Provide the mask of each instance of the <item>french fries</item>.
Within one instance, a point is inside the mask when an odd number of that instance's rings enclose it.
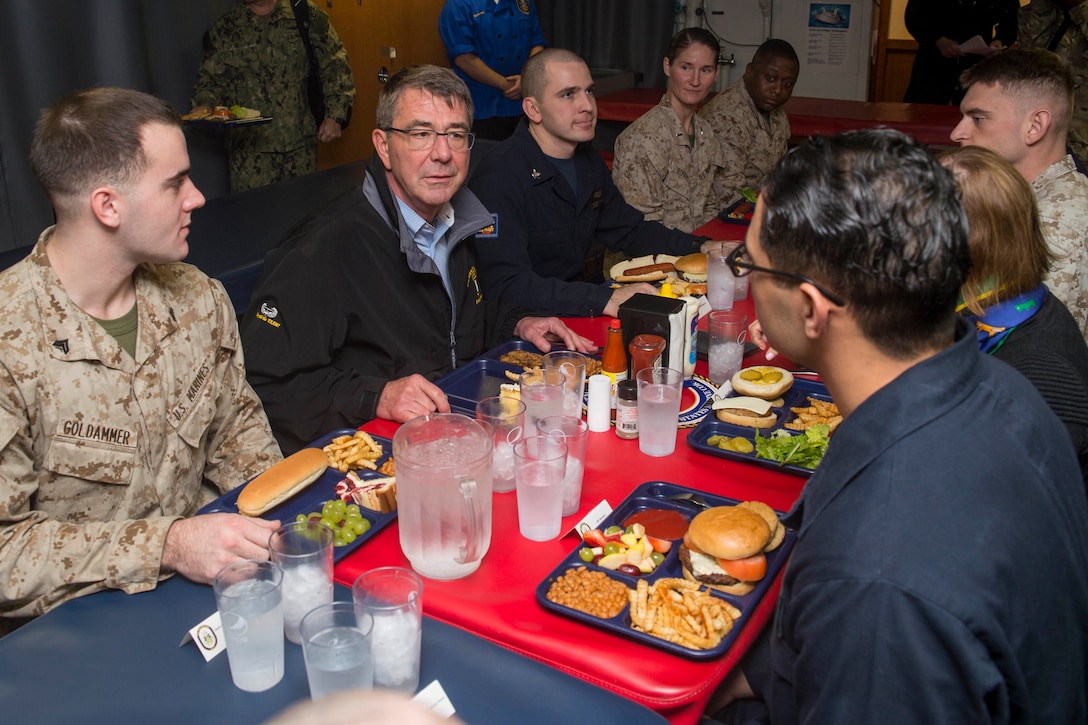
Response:
[[[795,419],[784,424],[785,428],[798,431],[803,431],[815,424],[826,424],[832,432],[836,429],[843,419],[835,403],[821,400],[808,396],[809,406],[805,407],[791,407],[790,410],[796,415]]]
[[[710,649],[718,645],[732,629],[734,621],[741,616],[741,612],[726,601],[714,597],[697,583],[678,578],[663,578],[651,585],[645,580],[639,580],[636,589],[628,590],[632,628],[675,644],[694,649]]]
[[[352,435],[344,435],[335,437],[329,444],[322,448],[329,460],[329,465],[342,473],[346,473],[352,469],[366,468],[372,470],[376,469],[376,462],[383,454],[382,448],[367,432],[357,431]]]

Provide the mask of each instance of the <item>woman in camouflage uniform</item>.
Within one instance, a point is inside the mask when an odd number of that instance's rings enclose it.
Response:
[[[627,203],[644,212],[646,219],[660,221],[667,226],[689,232],[713,218],[721,208],[720,200],[711,191],[720,156],[710,125],[695,112],[707,97],[717,77],[720,46],[715,36],[703,28],[688,28],[675,35],[670,42],[663,63],[667,81],[666,93],[659,104],[630,125],[617,139],[612,177]]]

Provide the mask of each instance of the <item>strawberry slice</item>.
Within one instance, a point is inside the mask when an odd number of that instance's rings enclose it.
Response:
[[[672,541],[665,539],[661,539],[646,535],[645,539],[652,545],[653,550],[664,554],[670,551],[673,543]]]
[[[607,542],[603,532],[599,529],[585,530],[582,535],[583,540],[589,547],[599,547],[603,548]]]

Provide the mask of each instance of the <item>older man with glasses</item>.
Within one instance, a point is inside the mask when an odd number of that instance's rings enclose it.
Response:
[[[269,254],[241,328],[250,381],[261,398],[284,453],[291,453],[332,429],[355,426],[376,417],[402,422],[426,413],[450,411],[446,395],[432,381],[514,335],[547,352],[556,340],[575,350],[589,351],[593,345],[555,318],[531,317],[528,311],[484,297],[477,282],[474,234],[492,223],[490,214],[463,184],[473,143],[471,98],[465,84],[447,69],[422,65],[400,71],[381,89],[372,139],[376,151],[363,183],[302,222]]]

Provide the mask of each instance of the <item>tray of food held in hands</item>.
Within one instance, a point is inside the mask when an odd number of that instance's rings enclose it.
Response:
[[[718,216],[720,220],[728,223],[741,224],[747,225],[751,223],[755,208],[755,204],[754,200],[750,200],[743,197],[727,207],[720,212]]]
[[[485,398],[502,395],[519,396],[519,375],[527,369],[540,368],[543,364],[543,355],[533,344],[520,340],[514,340],[499,345],[468,363],[454,370],[436,381],[436,385],[447,394],[452,411],[475,417],[476,404]],[[586,378],[600,372],[600,359],[587,355]],[[552,347],[556,350],[565,348]]]
[[[231,128],[265,124],[273,121],[272,117],[264,116],[257,110],[236,105],[229,107],[224,106],[204,107],[192,111],[182,116],[184,125],[212,128]]]
[[[396,518],[395,470],[390,440],[353,429],[343,429],[329,433],[243,485],[234,489],[202,508],[198,514],[223,512],[257,516],[286,523],[308,517],[323,520],[337,532],[333,559],[338,561],[370,538]]]
[[[826,451],[831,435],[842,419],[825,386],[819,381],[794,377],[789,371],[772,366],[755,366],[742,369],[732,377],[733,393],[713,403],[713,414],[707,416],[688,434],[687,443],[699,452],[755,464],[807,477],[811,475]]]
[[[537,586],[536,599],[544,608],[587,624],[693,659],[718,658],[730,647],[787,559],[796,537],[780,523],[778,513],[760,501],[743,502],[664,482],[641,483],[596,529],[582,531],[583,541]]]

